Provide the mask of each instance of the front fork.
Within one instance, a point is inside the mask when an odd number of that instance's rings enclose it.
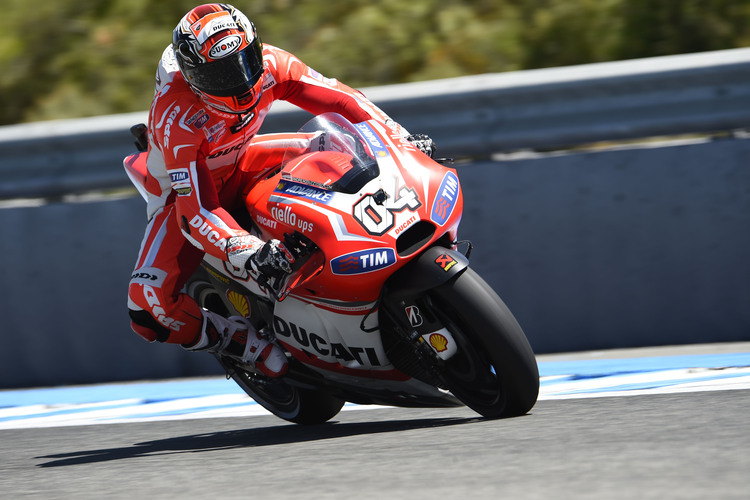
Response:
[[[428,295],[422,295],[417,297],[399,300],[397,304],[383,304],[398,330],[397,332],[403,339],[412,344],[421,356],[432,362],[448,361],[457,351],[457,345],[451,334],[433,312],[434,305]]]
[[[428,249],[390,278],[386,284],[380,305],[381,313],[388,316],[387,324],[391,326],[398,341],[393,346],[403,354],[399,346],[408,345],[417,357],[407,356],[405,365],[412,368],[416,365],[409,358],[435,374],[445,361],[449,360],[458,350],[458,346],[453,336],[435,312],[437,306],[431,300],[430,291],[449,282],[468,268],[468,259],[458,251],[437,246]]]

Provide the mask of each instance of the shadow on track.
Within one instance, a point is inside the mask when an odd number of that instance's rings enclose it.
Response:
[[[481,421],[481,417],[469,418],[442,418],[342,424],[333,422],[314,426],[288,425],[199,434],[144,442],[125,447],[83,451],[41,456],[37,459],[54,459],[37,465],[39,467],[56,467],[104,462],[150,456],[200,452],[288,444],[331,439],[361,435],[392,432],[457,425]]]

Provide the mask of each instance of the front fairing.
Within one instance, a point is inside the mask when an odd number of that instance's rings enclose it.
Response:
[[[276,238],[284,241],[284,235],[297,232],[313,241],[323,255],[323,267],[291,293],[312,298],[357,303],[375,301],[386,279],[421,251],[440,240],[445,246],[455,241],[463,206],[463,198],[455,171],[437,164],[383,124],[375,121],[352,124],[339,115],[329,113],[316,117],[299,131],[319,137],[325,132],[330,140],[313,142],[323,146],[301,156],[297,150],[285,157],[281,169],[275,174],[259,182],[247,195],[247,207],[263,238]]]

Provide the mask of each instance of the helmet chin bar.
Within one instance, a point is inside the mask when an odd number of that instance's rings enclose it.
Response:
[[[242,115],[250,113],[256,108],[260,101],[263,93],[262,86],[262,79],[257,83],[255,88],[238,97],[234,96],[228,96],[224,97],[211,95],[200,90],[189,84],[192,91],[207,105],[221,112],[236,115]],[[249,105],[241,105],[241,97],[254,94],[255,98],[248,100]]]
[[[245,109],[239,107],[239,104],[236,97],[215,97],[200,91],[201,90],[194,89],[196,93],[205,104],[224,113],[229,113],[235,115],[240,115],[246,113]]]
[[[236,133],[249,124],[255,116],[253,112],[260,102],[260,94],[255,100],[253,104],[248,108],[241,111],[230,110],[219,103],[215,103],[211,101],[212,96],[205,95],[196,89],[192,89],[197,96],[207,105],[224,114],[228,114],[236,116],[239,121],[230,127],[231,133]]]
[[[218,98],[204,93],[198,90],[194,89],[195,92],[205,104],[221,112],[237,115],[245,114],[249,112],[257,105],[258,99],[252,105],[245,108],[244,107],[240,108],[237,98],[233,97],[226,97]],[[230,105],[231,102],[234,106]]]

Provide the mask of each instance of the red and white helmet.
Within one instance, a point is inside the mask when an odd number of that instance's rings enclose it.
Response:
[[[198,96],[207,104],[221,111],[238,114],[246,113],[253,109],[261,98],[264,68],[261,41],[252,22],[241,12],[229,4],[214,4],[197,6],[185,15],[173,32],[173,46],[178,64],[184,79]]]

